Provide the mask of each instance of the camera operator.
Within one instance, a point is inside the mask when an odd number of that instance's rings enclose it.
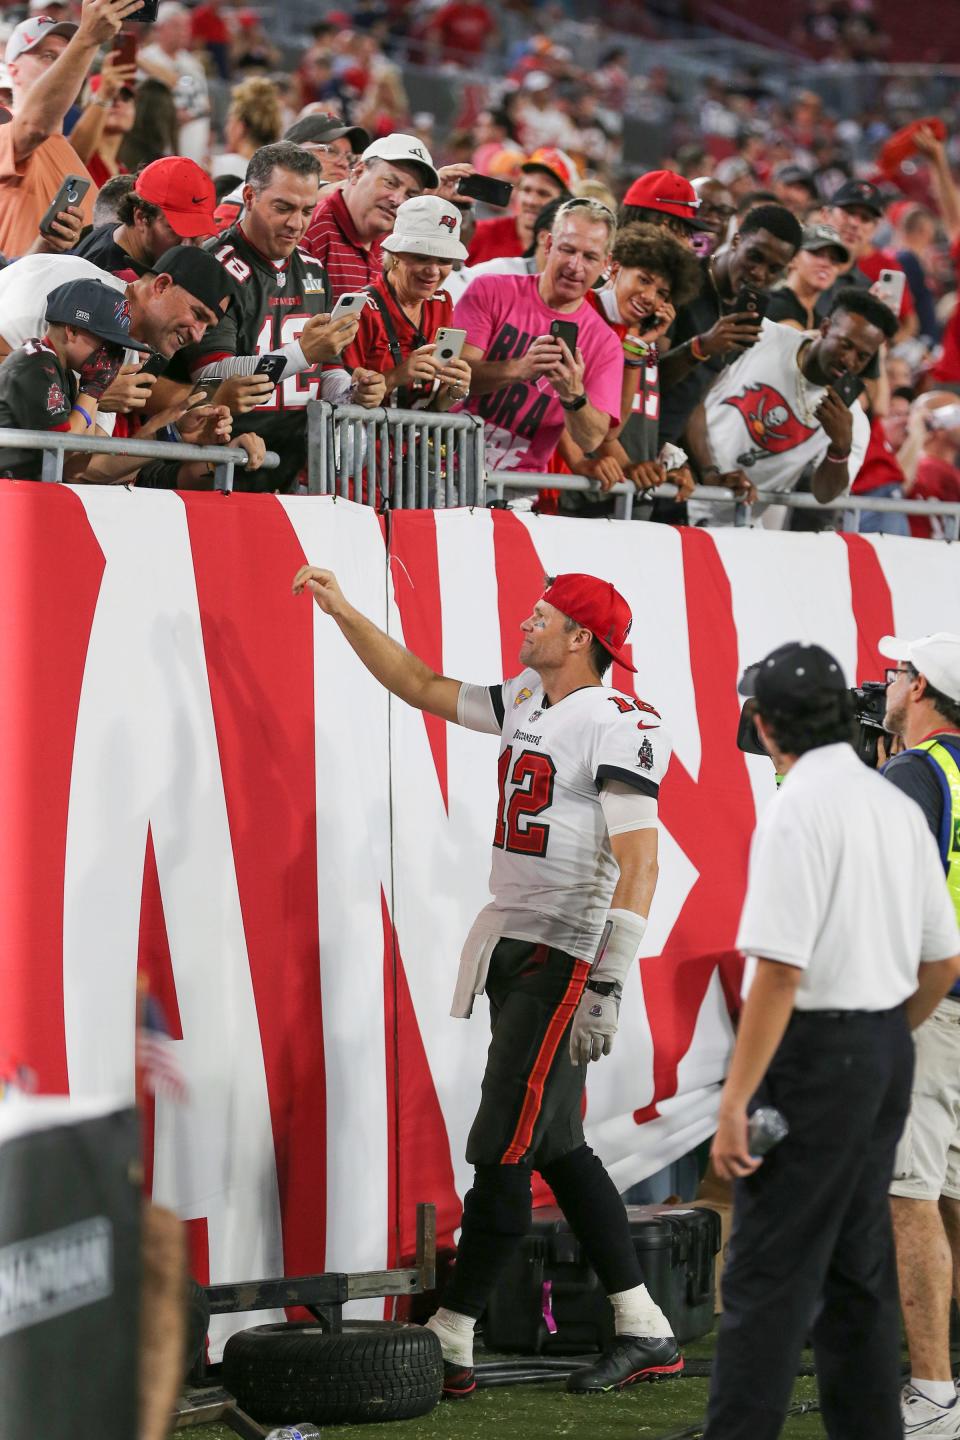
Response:
[[[960,986],[958,982],[915,1034],[916,1073],[909,1117],[896,1156],[891,1194],[901,1299],[911,1364],[911,1380],[900,1399],[906,1432],[934,1436],[960,1436],[960,1407],[951,1373],[949,1337],[953,1274],[960,1264]],[[920,805],[939,848],[950,898],[960,918],[960,635],[941,632],[910,642],[887,636],[880,641],[880,652],[897,663],[889,672],[885,728],[902,739],[907,748],[887,763],[882,774]]]
[[[784,784],[756,826],[737,947],[748,958],[736,1047],[721,1098],[712,1155],[718,1174],[734,1181],[734,1222],[704,1440],[775,1440],[781,1430],[803,1344],[811,1332],[826,1432],[850,1440],[903,1440],[898,1395],[899,1320],[889,1190],[897,1142],[908,1110],[913,1057],[908,1028],[922,1023],[960,973],[960,934],[944,888],[937,850],[917,809],[858,760],[849,743],[853,709],[840,664],[818,645],[783,644],[740,681],[740,691],[755,698],[755,724]],[[747,1113],[756,1105],[777,1107],[790,1127],[785,1139],[762,1161],[750,1153]]]

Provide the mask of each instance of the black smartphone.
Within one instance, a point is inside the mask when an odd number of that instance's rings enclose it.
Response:
[[[285,356],[280,354],[269,354],[261,357],[255,369],[254,374],[266,374],[274,385],[278,383],[287,365],[287,360]]]
[[[575,357],[578,338],[578,325],[574,322],[569,321],[553,320],[550,326],[550,335],[563,341]]]
[[[151,354],[140,368],[140,373],[155,376],[159,376],[164,373],[167,367],[168,361],[166,357],[158,353]]]
[[[41,234],[48,235],[57,216],[71,206],[79,204],[87,193],[92,182],[89,178],[68,174],[61,183],[56,195],[41,220],[38,227]]]
[[[742,286],[737,295],[735,308],[736,312],[750,312],[755,315],[758,321],[763,319],[767,311],[769,298],[766,292],[757,290],[749,286]]]
[[[509,204],[514,187],[510,182],[479,174],[460,178],[458,185],[458,193],[494,207],[503,208]]]
[[[831,382],[834,389],[846,405],[851,405],[857,398],[863,390],[863,385],[859,376],[852,372],[846,371]]]
[[[156,21],[160,0],[145,0],[139,9],[124,18],[139,23],[151,24]]]

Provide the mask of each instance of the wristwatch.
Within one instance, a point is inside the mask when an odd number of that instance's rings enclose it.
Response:
[[[583,392],[570,401],[560,399],[561,406],[565,411],[572,412],[578,411],[588,404],[588,398],[585,392]]]

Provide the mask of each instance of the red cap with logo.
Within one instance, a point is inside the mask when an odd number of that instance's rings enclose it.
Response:
[[[632,616],[628,603],[612,584],[587,574],[569,573],[556,576],[543,593],[542,600],[591,631],[596,639],[618,663],[635,674],[636,669],[623,652],[632,624]]]
[[[683,220],[695,228],[700,201],[692,184],[678,173],[667,170],[658,170],[646,173],[633,182],[623,197],[623,204],[659,211]]]
[[[543,170],[549,173],[563,186],[566,191],[570,192],[578,175],[576,166],[572,158],[564,151],[555,147],[540,147],[530,154],[520,168],[524,172]]]
[[[137,178],[134,188],[135,193],[148,202],[159,207],[173,230],[182,239],[218,234],[219,226],[214,214],[217,201],[213,181],[201,167],[187,157],[171,156],[161,158],[147,165]]]

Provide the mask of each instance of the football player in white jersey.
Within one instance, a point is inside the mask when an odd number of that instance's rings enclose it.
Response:
[[[476,993],[487,992],[493,1030],[479,1108],[466,1146],[475,1181],[465,1200],[457,1264],[438,1313],[428,1323],[440,1339],[445,1363],[444,1395],[462,1398],[474,1391],[473,1332],[491,1289],[531,1224],[531,1170],[543,1175],[612,1302],[617,1339],[597,1363],[576,1371],[567,1383],[573,1393],[595,1393],[680,1374],[684,1364],[669,1321],[647,1292],[622,1201],[599,1159],[585,1142],[580,1111],[587,1063],[611,1052],[623,983],[636,965],[657,880],[657,796],[670,756],[670,742],[653,706],[608,688],[602,680],[613,658],[634,671],[623,649],[632,622],[628,605],[612,585],[589,575],[567,574],[552,578],[523,625],[519,676],[488,688],[440,676],[348,604],[332,572],[305,565],[294,578],[294,594],[310,591],[373,675],[399,699],[446,720],[501,736],[498,809],[493,845],[490,904],[481,911],[464,945],[452,1014],[467,1017]]]

